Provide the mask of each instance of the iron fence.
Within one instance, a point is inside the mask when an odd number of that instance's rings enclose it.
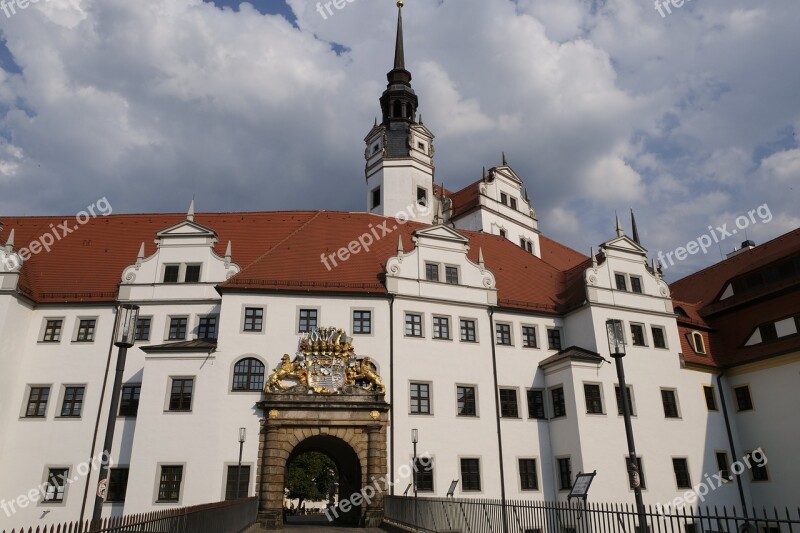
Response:
[[[85,523],[75,522],[45,526],[15,528],[9,533],[188,533],[240,533],[256,521],[259,500],[253,498],[211,504],[140,514],[108,518],[92,528],[87,520]]]
[[[385,501],[385,519],[388,523],[427,533],[637,533],[638,515],[634,505],[573,502],[515,501],[485,500],[439,499],[386,496]],[[649,505],[645,513],[647,530],[651,533],[786,533],[800,533],[800,509],[751,509],[746,514],[734,508],[701,508],[693,510],[664,509],[661,513]]]

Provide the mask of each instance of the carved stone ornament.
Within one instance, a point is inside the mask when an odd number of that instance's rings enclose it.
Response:
[[[334,394],[370,392],[385,393],[385,388],[374,364],[369,357],[358,358],[352,344],[352,338],[347,336],[344,329],[329,328],[317,328],[301,336],[294,361],[288,354],[284,354],[278,367],[274,369],[265,387],[267,393],[285,392],[330,395]]]

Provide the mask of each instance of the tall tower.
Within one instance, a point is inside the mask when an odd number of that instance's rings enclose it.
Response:
[[[369,212],[389,216],[396,216],[402,212],[412,220],[431,223],[437,210],[433,186],[434,167],[433,162],[433,134],[417,119],[418,99],[410,84],[412,77],[405,67],[401,0],[398,4],[398,17],[394,67],[387,75],[388,85],[380,99],[383,121],[375,124],[365,139],[366,145],[366,156],[367,208]]]

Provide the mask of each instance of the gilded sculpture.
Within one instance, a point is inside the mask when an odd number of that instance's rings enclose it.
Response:
[[[359,359],[352,344],[352,338],[348,337],[343,329],[329,328],[317,328],[301,337],[294,361],[287,353],[283,355],[280,365],[274,369],[265,387],[266,392],[307,391],[318,394],[339,394],[346,388],[381,393],[385,393],[385,387],[375,365],[369,357]]]

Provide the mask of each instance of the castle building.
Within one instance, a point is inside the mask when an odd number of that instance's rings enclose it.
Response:
[[[564,501],[578,472],[596,472],[589,501],[632,502],[620,392],[607,337],[607,320],[622,320],[626,334],[625,368],[645,504],[666,505],[723,471],[732,477],[703,496],[703,506],[795,506],[800,468],[791,451],[800,431],[800,332],[800,229],[743,252],[673,284],[667,284],[637,237],[627,237],[621,229],[587,257],[543,235],[527,190],[505,158],[473,184],[453,193],[435,182],[434,134],[423,124],[405,60],[400,13],[394,64],[380,102],[383,119],[366,134],[366,208],[364,212],[295,211],[244,213],[195,213],[194,201],[187,214],[112,215],[95,217],[42,253],[31,253],[31,244],[63,222],[65,217],[4,217],[4,259],[0,269],[0,528],[60,522],[90,516],[98,473],[85,464],[101,453],[108,409],[118,413],[104,515],[120,515],[217,501],[245,494],[269,500],[281,486],[287,460],[306,449],[331,453],[344,472],[358,471],[339,485],[356,488],[370,482],[370,473],[385,473],[387,493],[402,494],[411,482],[407,466],[413,461],[412,430],[416,430],[418,455],[429,458],[416,479],[419,496],[445,497],[455,480],[454,496]],[[113,344],[120,303],[140,306],[134,345],[128,352],[119,405],[109,406],[117,351]],[[338,375],[373,394],[351,399]],[[22,504],[16,498],[44,485],[42,498]],[[246,428],[242,471],[238,470],[239,428]],[[305,387],[284,393],[287,379],[301,379]],[[337,406],[338,411],[319,410],[319,402]],[[264,452],[282,438],[275,454]]]

